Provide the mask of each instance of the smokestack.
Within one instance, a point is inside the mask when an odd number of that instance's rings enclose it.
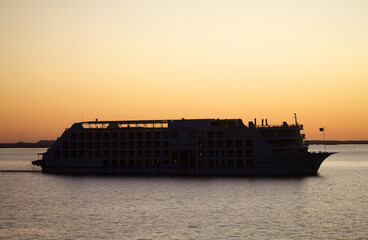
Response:
[[[268,126],[268,123],[266,118],[265,121],[266,126]]]

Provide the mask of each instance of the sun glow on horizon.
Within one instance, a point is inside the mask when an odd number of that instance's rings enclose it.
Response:
[[[0,115],[0,142],[35,141],[42,139],[55,139],[74,122],[93,119],[108,120],[205,118],[242,118],[244,123],[257,119],[268,118],[270,123],[279,124],[285,121],[293,123],[293,112],[297,112],[299,121],[304,124],[307,139],[322,139],[318,127],[325,127],[327,140],[368,140],[368,44],[368,1],[327,1],[319,2],[286,0],[277,2],[268,0],[258,1],[170,1],[166,0],[150,1],[50,1],[32,0],[4,1],[0,3]]]

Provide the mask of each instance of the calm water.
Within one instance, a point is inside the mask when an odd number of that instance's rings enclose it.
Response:
[[[339,152],[326,160],[322,165],[317,177],[291,178],[187,178],[94,176],[69,176],[45,174],[25,171],[38,171],[29,161],[37,159],[37,153],[46,149],[0,149],[0,239],[368,239],[368,145],[338,145],[327,146],[327,150]],[[324,146],[311,146],[310,150],[322,150]]]

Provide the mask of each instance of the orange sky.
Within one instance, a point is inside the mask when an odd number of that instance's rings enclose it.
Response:
[[[326,140],[368,140],[368,1],[341,1],[337,0],[315,1],[294,1],[290,0],[272,1],[218,1],[214,0],[100,1],[68,1],[0,0],[0,142],[33,142],[42,139],[55,139],[74,122],[85,120],[125,120],[195,118],[242,118],[245,123],[254,119],[268,118],[269,123],[293,122],[293,113],[297,112],[299,121],[304,124],[307,139],[323,139],[318,127],[325,127]]]

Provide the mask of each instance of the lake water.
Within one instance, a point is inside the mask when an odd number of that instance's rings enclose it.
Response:
[[[30,161],[37,159],[37,153],[47,149],[0,149],[0,239],[368,239],[368,145],[337,145],[327,147],[327,151],[339,152],[325,160],[320,169],[318,176],[297,178],[186,178],[160,177],[85,176],[74,176],[42,174],[37,167],[31,165]],[[311,145],[310,149],[316,151],[323,150],[323,146]]]

